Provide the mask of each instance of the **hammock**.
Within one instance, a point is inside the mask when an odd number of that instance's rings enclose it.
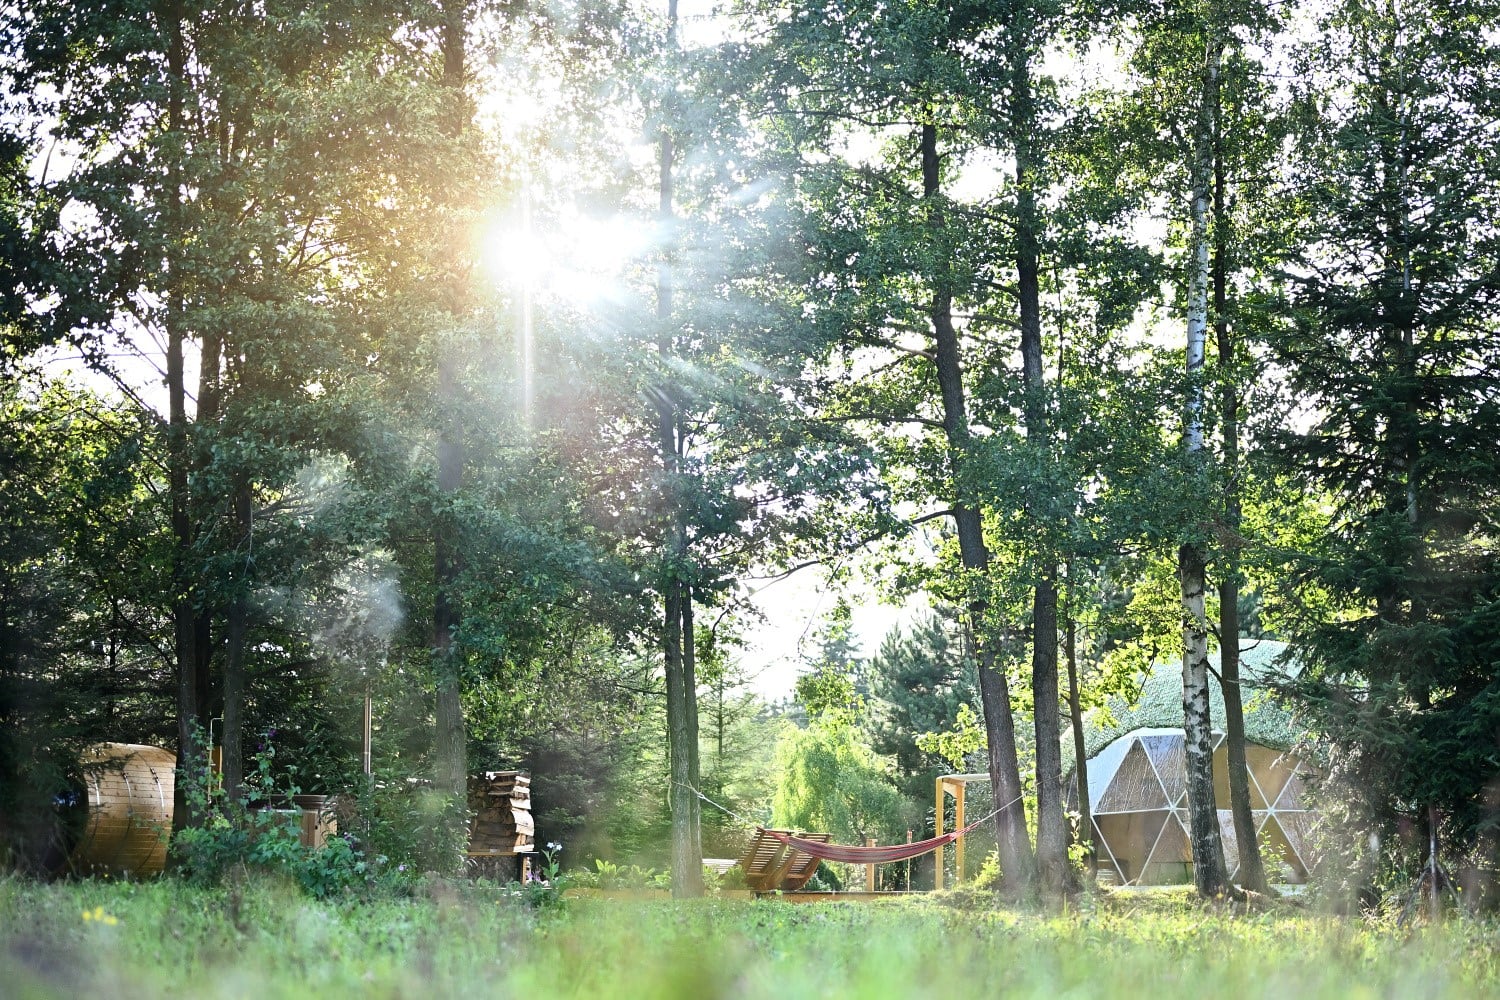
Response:
[[[880,864],[907,860],[942,848],[974,830],[989,817],[984,817],[960,829],[932,838],[911,843],[869,847],[840,845],[800,837],[779,831],[758,827],[762,833],[798,851],[819,859],[859,864]]]

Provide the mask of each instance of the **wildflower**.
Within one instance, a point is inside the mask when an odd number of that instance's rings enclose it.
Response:
[[[551,841],[546,844],[546,851],[554,852],[561,850],[563,846],[561,842]]]
[[[118,918],[105,912],[102,906],[96,906],[92,911],[86,910],[82,911],[82,919],[86,922],[96,922],[104,924],[108,926],[113,926],[119,923]]]

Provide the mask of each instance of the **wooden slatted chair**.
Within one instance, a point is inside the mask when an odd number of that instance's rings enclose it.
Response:
[[[794,891],[804,887],[818,868],[818,859],[794,849],[771,837],[764,830],[756,829],[738,863],[744,872],[746,887],[758,891]],[[831,837],[825,834],[803,834],[804,838],[826,843]]]
[[[796,891],[804,888],[816,872],[820,863],[819,859],[800,851],[795,850],[791,865],[782,877],[780,888],[784,891]],[[810,834],[801,834],[802,839],[826,843],[830,841],[831,835],[826,833]]]

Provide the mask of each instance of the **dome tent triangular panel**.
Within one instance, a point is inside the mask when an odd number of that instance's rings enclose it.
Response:
[[[1192,857],[1190,841],[1186,830],[1175,816],[1165,824],[1143,867],[1139,881],[1150,884],[1168,884],[1190,881],[1192,872],[1191,861]]]
[[[1168,808],[1170,804],[1167,794],[1141,743],[1138,741],[1131,745],[1112,776],[1097,808],[1098,813],[1152,810]]]
[[[1122,884],[1129,880],[1119,863],[1115,858],[1108,842],[1100,831],[1096,821],[1094,825],[1094,842],[1096,846],[1098,869],[1100,876],[1115,884]]]
[[[1170,803],[1175,806],[1184,798],[1186,786],[1184,739],[1180,732],[1141,736],[1140,741],[1150,759]]]
[[[1292,763],[1294,759],[1283,753],[1263,747],[1246,747],[1247,764],[1254,779],[1266,802],[1272,804],[1276,803],[1286,786],[1295,776],[1295,769]],[[1256,805],[1256,809],[1268,807]]]
[[[1126,812],[1094,816],[1095,835],[1107,844],[1121,874],[1122,882],[1132,882],[1138,880],[1145,862],[1167,823],[1173,822],[1169,810]]]
[[[1277,797],[1275,805],[1278,810],[1285,809],[1289,810],[1302,808],[1301,803],[1306,801],[1307,790],[1303,775],[1299,773],[1293,773]]]
[[[1263,844],[1268,845],[1275,854],[1265,858],[1269,869],[1273,863],[1275,855],[1279,855],[1286,868],[1289,881],[1300,883],[1305,881],[1307,876],[1307,864],[1292,843],[1278,817],[1274,814],[1268,817],[1261,831],[1260,838]]]
[[[1314,811],[1278,811],[1276,817],[1281,831],[1306,868],[1310,867],[1316,863],[1317,857],[1314,852],[1312,835],[1321,821],[1322,816]]]

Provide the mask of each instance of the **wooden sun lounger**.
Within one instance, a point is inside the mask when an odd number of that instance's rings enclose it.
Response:
[[[758,891],[795,891],[804,887],[819,867],[819,859],[790,847],[770,836],[764,830],[756,829],[739,862],[744,871],[747,888]],[[825,843],[831,839],[828,833],[799,834],[802,838]],[[777,831],[788,834],[793,831]]]

